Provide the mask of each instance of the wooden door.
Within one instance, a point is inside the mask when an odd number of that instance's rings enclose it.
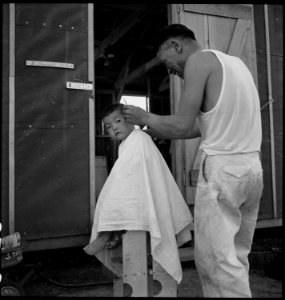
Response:
[[[20,231],[30,243],[30,250],[54,248],[79,245],[88,241],[90,233],[90,221],[94,205],[95,194],[94,189],[94,113],[93,84],[94,75],[93,42],[92,5],[75,3],[27,4],[10,4],[10,116],[15,118],[10,118],[10,163],[9,174],[10,178],[9,209],[10,232]]]
[[[185,25],[194,31],[196,38],[205,48],[219,50],[228,54],[240,57],[250,69],[257,85],[257,80],[254,33],[253,10],[252,5],[236,4],[172,4],[169,10],[169,15],[170,23],[180,23]],[[179,185],[189,205],[194,205],[196,187],[201,151],[199,150],[200,138],[176,142],[174,163],[175,165],[176,174],[182,174],[182,176],[178,177]],[[176,78],[172,78],[171,83],[173,112],[175,112],[179,99],[182,81]]]

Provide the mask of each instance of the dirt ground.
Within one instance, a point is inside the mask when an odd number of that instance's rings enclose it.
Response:
[[[26,278],[23,287],[26,296],[70,297],[113,297],[112,276],[100,263],[96,258],[86,255],[81,248],[69,248],[64,249],[41,251],[34,253],[24,253],[24,258],[22,262],[16,266],[5,269],[6,274],[5,276],[14,282],[21,283]],[[249,259],[251,264],[250,275],[250,284],[252,291],[253,298],[282,298],[282,276],[281,272],[282,256],[282,241],[278,238],[261,237],[254,242]],[[183,297],[192,298],[203,297],[197,271],[194,262],[182,262],[183,274],[183,279],[181,283],[178,287],[178,297]]]

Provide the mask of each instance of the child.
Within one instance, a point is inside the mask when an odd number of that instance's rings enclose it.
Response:
[[[84,248],[87,254],[93,255],[105,247],[111,249],[117,246],[120,242],[122,232],[126,230],[140,230],[149,232],[151,240],[151,250],[153,258],[175,279],[180,283],[182,276],[182,271],[179,258],[178,247],[192,238],[189,225],[192,220],[191,214],[180,192],[168,167],[161,154],[153,142],[150,136],[140,129],[135,129],[133,125],[127,122],[122,115],[124,104],[115,104],[106,109],[102,119],[109,136],[114,140],[120,141],[118,158],[113,167],[100,193],[96,206],[90,244]]]
[[[115,104],[110,106],[109,106],[102,112],[101,117],[105,128],[108,134],[111,139],[117,141],[121,141],[125,140],[134,129],[134,125],[131,124],[125,121],[124,117],[122,116],[121,112],[124,106],[123,104]],[[104,247],[104,242],[107,249],[113,249],[117,247],[121,242],[121,235],[124,231],[116,231],[112,232],[109,231],[105,232],[101,232],[99,236],[103,246],[99,245],[99,251],[101,247]],[[93,253],[94,255],[94,248]]]

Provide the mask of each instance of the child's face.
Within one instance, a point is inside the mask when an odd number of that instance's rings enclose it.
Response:
[[[131,124],[126,121],[119,110],[117,110],[106,116],[103,120],[104,124],[109,136],[114,140],[118,140],[120,141],[125,139],[130,133],[134,128],[134,125]]]

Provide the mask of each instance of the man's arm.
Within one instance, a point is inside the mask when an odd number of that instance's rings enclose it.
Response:
[[[145,112],[144,110],[131,106],[127,106],[124,111],[124,115],[129,123],[148,125],[163,138],[178,139],[186,139],[200,136],[200,132],[197,125],[195,122],[201,107],[204,95],[204,91],[210,71],[209,65],[207,61],[208,56],[202,52],[199,52],[192,54],[186,63],[184,71],[184,87],[181,96],[177,113],[174,115],[163,116]]]
[[[200,137],[201,135],[199,127],[197,120],[196,119],[194,126],[191,131],[187,133],[187,137],[181,137],[181,139],[188,139]],[[153,137],[154,137],[162,139],[170,139],[169,134],[164,135],[150,127],[148,127],[147,132]],[[173,137],[177,139],[179,138],[177,137]]]

